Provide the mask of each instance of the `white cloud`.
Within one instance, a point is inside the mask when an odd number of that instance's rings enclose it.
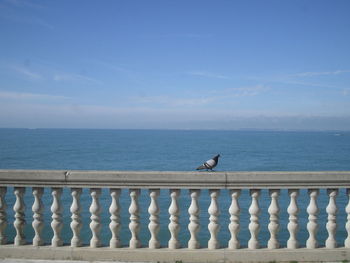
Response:
[[[222,93],[226,94],[226,96],[241,97],[252,96],[256,96],[260,94],[269,90],[270,88],[264,85],[259,84],[261,85],[243,87],[231,88],[223,90]]]
[[[5,0],[4,2],[9,4],[15,7],[23,8],[27,7],[30,8],[41,9],[45,7],[43,5],[39,5],[37,2],[21,0]]]
[[[164,34],[163,37],[176,38],[210,38],[214,35],[210,34],[204,34],[188,33],[183,33],[181,34]]]
[[[292,85],[308,87],[317,87],[322,88],[337,89],[341,89],[342,91],[342,87],[337,86],[333,85],[329,85],[324,83],[318,83],[306,81],[300,81],[300,78],[297,78],[296,75],[289,75],[285,75],[275,76],[263,78],[261,77],[249,77],[248,79],[257,81],[265,83],[274,83]],[[280,87],[284,87],[284,85],[279,85]]]
[[[45,8],[45,6],[41,5],[36,2],[23,0],[6,0],[1,3],[0,4],[2,4],[3,12],[0,12],[0,18],[11,22],[20,23],[24,25],[35,25],[47,28],[48,29],[54,29],[54,26],[43,19],[37,16],[31,15],[26,15],[20,14],[22,8],[23,9],[36,9],[36,11]]]
[[[10,68],[21,74],[33,80],[36,80],[43,79],[43,76],[38,73],[32,71],[27,68],[23,67],[15,66],[13,66]]]
[[[64,73],[56,73],[55,75],[54,73],[53,80],[55,81],[59,81],[78,82],[83,82],[93,84],[102,84],[102,82],[93,78],[85,76],[80,74]]]
[[[214,73],[203,71],[191,71],[186,73],[188,74],[188,75],[204,77],[210,78],[225,79],[230,79],[230,77],[220,74]]]
[[[330,88],[335,89],[340,88],[332,85],[328,85],[316,83],[304,82],[300,81],[296,81],[280,80],[282,81],[277,81],[275,82],[286,84],[298,85],[302,86],[311,87]]]
[[[132,70],[128,69],[123,66],[121,66],[117,64],[112,63],[98,60],[91,59],[87,59],[88,62],[91,62],[99,66],[101,66],[109,70],[120,73],[124,73],[128,74],[132,73]]]
[[[146,34],[140,35],[140,37],[145,38],[161,38],[168,39],[166,38],[172,39],[170,38],[179,39],[203,39],[212,38],[213,36],[212,34],[208,34],[192,33],[177,33],[179,34],[173,33],[168,33],[164,34]]]
[[[334,71],[313,72],[306,72],[298,73],[291,76],[298,77],[310,77],[314,76],[331,75],[337,75],[346,73],[350,73],[350,70],[336,70]]]
[[[187,98],[181,98],[164,95],[160,95],[162,96],[146,96],[134,97],[130,98],[133,103],[152,105],[164,105],[172,107],[185,106],[199,106],[207,104],[215,99],[213,97],[209,97]]]
[[[0,99],[6,99],[25,100],[62,100],[71,99],[68,97],[64,96],[50,95],[46,94],[30,93],[14,92],[4,91],[0,91]]]
[[[52,30],[50,29],[54,29],[54,26],[42,19],[38,17],[33,17],[35,16],[28,17],[20,16],[16,14],[11,14],[2,12],[1,14],[0,12],[0,18],[13,22],[24,24],[27,24],[40,26]]]
[[[186,97],[179,97],[167,95],[149,96],[143,96],[133,97],[129,98],[129,102],[137,104],[155,106],[160,105],[168,107],[177,107],[181,106],[186,107],[192,107],[199,106],[212,105],[215,103],[226,103],[227,99],[231,99],[239,97],[247,97],[256,96],[270,89],[263,85],[255,85],[257,86],[242,87],[225,89],[217,90],[212,90],[204,95],[199,96],[193,95]]]

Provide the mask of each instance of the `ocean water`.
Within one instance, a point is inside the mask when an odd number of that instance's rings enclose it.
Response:
[[[180,130],[81,130],[59,129],[0,129],[0,169],[48,169],[111,170],[163,170],[192,171],[204,161],[218,153],[222,156],[215,171],[287,171],[350,170],[350,132],[303,132],[269,131],[202,131]],[[221,228],[219,238],[222,246],[226,248],[230,235],[228,230],[229,218],[228,209],[231,201],[227,191],[222,189],[219,199]],[[161,230],[159,234],[162,246],[166,246],[170,236],[167,226],[169,221],[168,209],[170,202],[168,190],[162,190],[159,198]],[[208,225],[209,217],[207,210],[210,202],[207,190],[203,190],[199,201],[201,210],[200,217],[201,229],[198,235],[202,246],[206,248],[209,237]],[[248,229],[249,219],[248,211],[251,200],[248,191],[244,190],[239,200],[241,208],[241,229],[239,237],[243,247],[247,246],[247,242],[250,236]],[[190,204],[187,190],[182,190],[179,201],[181,209],[180,221],[181,227],[179,235],[183,247],[185,247],[189,238],[187,226],[189,221],[187,210]],[[261,209],[260,221],[261,225],[259,237],[262,246],[266,246],[269,235],[267,227],[269,216],[267,210],[270,201],[267,190],[263,190],[259,201]],[[299,217],[300,229],[298,236],[301,246],[305,246],[305,242],[308,237],[306,228],[307,218],[306,208],[309,200],[306,189],[302,189],[298,201],[300,210]],[[108,245],[111,235],[108,227],[110,199],[108,189],[103,189],[100,201],[102,208],[102,223],[101,238],[104,245]],[[130,238],[128,209],[130,200],[127,190],[123,190],[120,201],[122,227],[120,232],[123,244],[127,245]],[[142,190],[140,199],[141,215],[141,225],[140,236],[143,246],[147,246],[150,235],[147,226],[149,216],[147,210],[149,202],[148,191]],[[348,200],[343,188],[339,193],[337,201],[339,212],[338,219],[337,241],[342,245],[347,235],[345,229],[346,215],[344,210]],[[279,238],[281,245],[285,246],[288,235],[287,225],[289,216],[286,211],[289,201],[287,192],[282,190],[280,200],[280,227]],[[84,189],[81,199],[82,206],[83,228],[81,232],[84,243],[88,245],[91,234],[89,229],[90,215],[88,210],[91,200],[88,189]],[[321,247],[328,236],[325,226],[327,219],[326,208],[328,201],[325,190],[321,190],[318,203],[320,209],[318,237]],[[64,189],[62,197],[64,225],[62,235],[65,243],[69,243],[72,235],[69,227],[71,198],[69,189]],[[43,201],[45,206],[45,223],[44,234],[45,242],[49,243],[52,237],[50,208],[52,199],[49,189],[45,189]],[[31,226],[32,218],[31,208],[33,201],[31,189],[27,187],[25,196],[27,224],[25,228],[26,239],[31,242],[34,232]],[[13,213],[12,208],[15,201],[12,188],[9,188],[6,196],[8,219],[7,236],[12,243],[15,233],[13,226]]]

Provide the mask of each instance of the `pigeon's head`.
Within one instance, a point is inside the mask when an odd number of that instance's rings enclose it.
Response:
[[[214,159],[218,159],[220,156],[220,154],[217,154],[217,155],[212,158]]]

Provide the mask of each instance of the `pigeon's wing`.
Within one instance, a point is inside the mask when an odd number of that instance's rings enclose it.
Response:
[[[216,161],[213,159],[211,159],[207,161],[206,162],[204,165],[206,164],[208,168],[209,166],[209,170],[210,169],[216,166]]]
[[[215,160],[213,159],[211,159],[207,161],[204,163],[204,165],[206,168],[207,169],[213,169],[216,165],[217,164]]]
[[[202,165],[196,168],[196,170],[198,170],[207,169],[205,165],[203,163]]]

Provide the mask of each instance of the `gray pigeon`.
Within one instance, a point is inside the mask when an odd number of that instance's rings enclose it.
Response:
[[[197,170],[201,170],[205,169],[213,171],[211,170],[218,164],[218,160],[220,156],[220,154],[217,155],[212,158],[213,159],[208,160],[202,164],[202,165],[195,169]]]

